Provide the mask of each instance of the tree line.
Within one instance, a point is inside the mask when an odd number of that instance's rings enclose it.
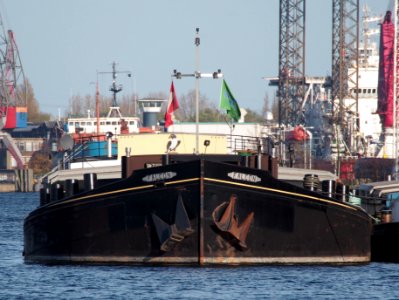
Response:
[[[69,117],[84,117],[90,114],[93,118],[96,113],[96,96],[93,94],[80,95],[76,94],[70,97],[68,101],[68,110],[64,112],[62,117],[66,119]],[[220,122],[225,121],[226,115],[224,111],[219,110],[217,101],[211,100],[204,94],[200,94],[199,116],[200,122]],[[50,120],[55,117],[48,113],[42,112],[38,101],[35,96],[33,88],[28,79],[26,82],[26,88],[21,90],[26,91],[26,95],[28,111],[28,122],[37,123]],[[179,105],[180,107],[175,113],[176,119],[181,122],[195,122],[195,91],[193,90],[185,94],[178,96]],[[278,116],[278,104],[276,100],[270,101],[269,97],[266,93],[263,99],[263,106],[260,112],[245,108],[246,112],[245,119],[246,122],[257,122],[261,123],[265,121],[267,114],[271,112],[275,118]],[[140,116],[140,109],[137,103],[138,94],[122,95],[117,99],[122,115],[129,116]],[[99,95],[99,104],[100,116],[106,116],[112,104],[112,96],[107,96]],[[168,99],[168,96],[165,92],[149,93],[144,99]],[[162,120],[166,109],[166,101],[164,106],[158,117],[160,121]]]
[[[94,118],[96,110],[96,102],[95,95],[73,95],[69,100],[69,110],[66,116],[83,117],[89,114]],[[218,109],[218,104],[208,98],[206,95],[200,94],[199,115],[200,122],[218,122],[225,121],[226,113]],[[185,94],[178,96],[179,108],[174,114],[176,119],[181,122],[194,122],[196,117],[195,104],[195,91],[193,90]],[[277,113],[277,107],[274,103],[270,104],[268,95],[265,95],[263,101],[263,107],[260,113],[245,107],[246,112],[245,119],[246,122],[264,122],[268,112],[272,112],[276,117]],[[122,114],[128,116],[140,116],[140,109],[137,102],[138,96],[134,94],[122,96],[118,101],[118,105]],[[100,116],[106,116],[112,103],[112,97],[99,96],[99,104]],[[163,92],[149,94],[145,99],[168,99],[168,95]],[[157,120],[163,120],[167,105],[166,100]]]

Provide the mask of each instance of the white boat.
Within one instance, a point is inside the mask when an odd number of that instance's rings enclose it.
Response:
[[[91,117],[90,111],[88,111],[87,117],[68,118],[66,132],[69,134],[103,135],[107,133],[117,134],[126,133],[138,133],[141,126],[139,117],[129,116],[122,116],[119,105],[117,104],[116,95],[122,90],[122,86],[116,84],[117,73],[119,73],[116,69],[116,65],[115,61],[112,65],[112,75],[113,81],[110,90],[113,94],[113,99],[112,104],[106,117],[101,117],[99,111],[99,97],[100,95],[97,83],[96,96],[96,116]]]
[[[140,118],[136,117],[124,117],[121,113],[119,107],[110,107],[109,114],[105,117],[100,117],[98,118],[90,116],[89,113],[87,117],[75,118],[68,118],[67,129],[67,133],[70,134],[80,133],[87,134],[95,134],[100,135],[105,133],[110,132],[114,134],[129,133],[138,133],[141,126]]]

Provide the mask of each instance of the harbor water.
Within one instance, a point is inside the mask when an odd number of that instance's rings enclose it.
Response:
[[[23,221],[29,212],[39,205],[39,193],[0,193],[0,299],[399,299],[399,264],[377,263],[346,266],[268,266],[246,267],[160,267],[118,266],[50,266],[24,263],[22,254],[23,248]]]

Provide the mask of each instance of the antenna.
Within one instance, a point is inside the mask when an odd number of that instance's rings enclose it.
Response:
[[[117,74],[123,73],[127,74],[128,78],[132,76],[132,72],[127,70],[123,71],[117,71],[116,68],[116,64],[115,60],[112,64],[112,71],[110,72],[97,72],[97,85],[98,83],[98,75],[101,74],[112,74],[112,84],[109,90],[113,93],[113,98],[112,105],[109,110],[108,117],[117,117],[122,118],[122,115],[119,108],[117,101],[117,93],[121,92],[123,88],[124,87],[120,84],[116,84]],[[95,92],[98,93],[99,95],[99,92]]]
[[[199,28],[196,28],[196,34],[194,43],[196,47],[196,69],[194,73],[188,74],[183,74],[175,69],[171,75],[177,79],[181,79],[183,77],[195,77],[196,80],[195,85],[195,89],[196,111],[196,146],[194,151],[197,155],[199,152],[199,88],[199,79],[204,78],[211,78],[216,79],[224,77],[220,68],[216,72],[208,73],[200,73],[200,54],[199,47],[200,43]]]

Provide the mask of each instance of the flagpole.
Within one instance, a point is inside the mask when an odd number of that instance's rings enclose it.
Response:
[[[394,80],[393,89],[393,153],[395,161],[394,173],[395,175],[395,180],[398,180],[398,158],[397,137],[397,101],[398,85],[397,87],[398,81],[397,75],[398,69],[397,71],[398,65],[397,56],[398,40],[397,42],[398,36],[398,2],[399,1],[395,0],[394,5],[394,56],[393,54],[394,71],[393,82]]]
[[[196,36],[195,40],[196,50],[196,61],[195,82],[195,91],[196,111],[196,141],[195,154],[199,154],[199,89],[200,69],[200,49],[199,47],[200,43],[199,28],[196,28]]]
[[[225,80],[223,79],[221,91],[220,96],[220,107],[221,109],[225,109],[227,113],[230,117],[231,118],[231,122],[229,122],[227,118],[225,119],[230,129],[230,151],[234,152],[233,151],[233,148],[232,133],[235,127],[234,123],[232,122],[238,122],[241,117],[241,113],[238,104],[230,90]]]
[[[211,78],[216,79],[224,77],[220,69],[212,73],[201,73],[199,69],[200,67],[200,53],[199,49],[200,41],[199,32],[199,28],[196,28],[196,35],[195,39],[196,51],[196,69],[194,73],[190,74],[183,74],[175,69],[172,75],[177,79],[181,79],[183,77],[195,77],[195,96],[196,124],[196,128],[195,132],[196,138],[196,142],[194,152],[195,154],[199,154],[199,100],[200,102],[199,80],[202,78]]]

